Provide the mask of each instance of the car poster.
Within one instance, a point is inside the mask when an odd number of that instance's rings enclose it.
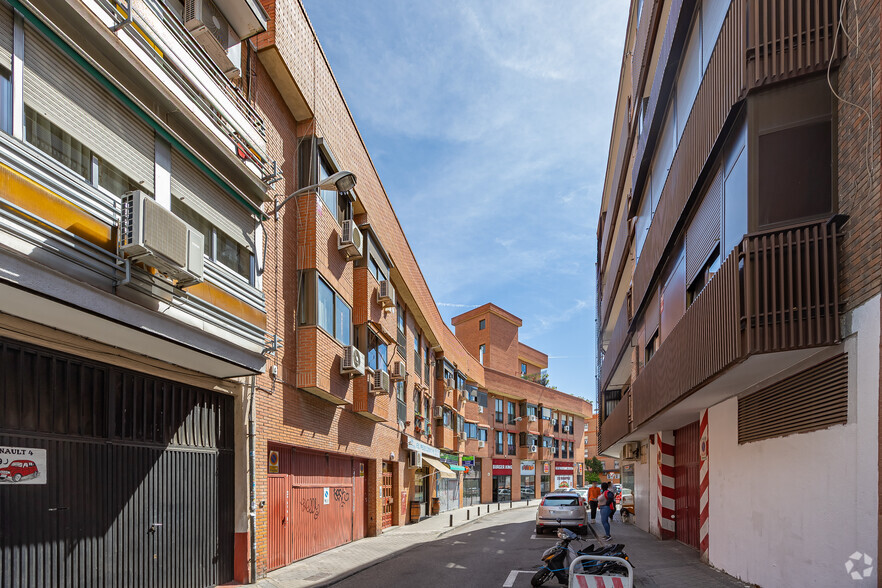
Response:
[[[0,484],[14,484],[18,485],[39,484],[47,484],[46,472],[47,462],[46,450],[39,448],[0,446]]]

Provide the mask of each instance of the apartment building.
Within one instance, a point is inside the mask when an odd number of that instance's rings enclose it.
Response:
[[[762,586],[837,585],[848,581],[841,565],[856,551],[874,556],[878,553],[878,516],[880,239],[878,109],[879,73],[879,2],[744,0],[635,0],[631,5],[598,229],[599,452],[622,460],[623,470],[633,471],[637,525],[656,534],[694,547],[705,561],[745,581]]]
[[[272,172],[265,125],[242,91],[242,42],[267,27],[267,15],[255,1],[134,0],[117,4],[100,0],[12,0],[0,2],[0,402],[0,551],[4,586],[207,586],[232,581],[235,543],[248,535],[246,414],[252,376],[264,368],[266,313],[259,272],[261,208]]]
[[[599,482],[609,482],[617,484],[621,482],[621,476],[618,459],[603,455],[598,452],[599,415],[595,413],[585,421],[584,446],[584,458],[586,463],[593,458],[597,458],[602,463],[602,471],[598,473]],[[626,486],[629,488],[633,490],[633,486]]]
[[[547,355],[519,341],[518,334],[523,320],[494,304],[489,303],[452,318],[456,336],[483,367],[486,392],[479,391],[478,412],[467,410],[465,415],[466,437],[476,436],[480,443],[474,457],[475,478],[484,481],[480,486],[481,500],[487,502],[528,499],[541,496],[553,490],[584,485],[584,441],[585,421],[592,413],[591,405],[585,399],[565,393],[544,385],[541,375],[548,365]]]

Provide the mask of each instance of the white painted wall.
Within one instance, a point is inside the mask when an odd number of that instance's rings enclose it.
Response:
[[[878,296],[852,312],[852,334],[843,343],[849,355],[849,423],[824,430],[739,445],[737,439],[737,398],[730,399],[709,409],[710,511],[710,564],[746,581],[765,587],[815,587],[876,585],[877,572],[865,583],[852,581],[845,572],[845,562],[854,551],[865,552],[876,558],[877,545],[879,334],[879,300]]]
[[[649,451],[648,493],[649,509],[648,531],[656,536],[660,536],[660,531],[658,523],[658,443],[650,444]]]

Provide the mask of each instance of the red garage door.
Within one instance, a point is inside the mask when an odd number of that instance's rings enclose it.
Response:
[[[699,479],[700,462],[699,447],[699,423],[697,421],[680,429],[675,432],[675,510],[676,538],[685,544],[697,549],[699,545],[699,516],[700,512],[699,503],[700,498]]]

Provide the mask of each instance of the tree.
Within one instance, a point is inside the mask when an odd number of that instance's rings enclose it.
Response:
[[[585,479],[586,483],[599,482],[600,480],[600,475],[604,470],[603,462],[596,457],[592,457],[591,459],[585,459]]]

